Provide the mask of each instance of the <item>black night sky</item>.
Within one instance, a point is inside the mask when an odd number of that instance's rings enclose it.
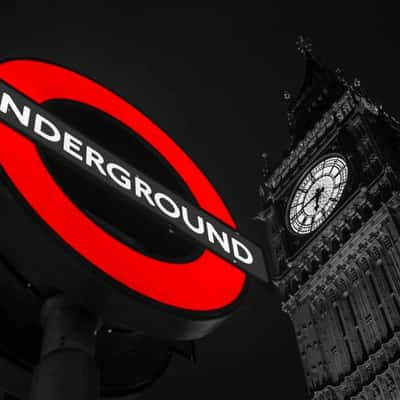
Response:
[[[400,89],[399,27],[395,10],[365,2],[319,2],[312,5],[308,2],[279,2],[279,6],[266,5],[261,9],[242,2],[238,7],[182,8],[155,8],[134,3],[128,8],[123,1],[92,2],[91,6],[82,1],[78,6],[65,2],[8,1],[0,5],[0,54],[2,59],[29,57],[55,62],[86,74],[118,93],[146,114],[163,129],[201,166],[231,210],[241,232],[258,243],[263,244],[263,226],[252,219],[258,211],[259,203],[257,188],[261,178],[261,152],[268,152],[272,161],[278,160],[288,143],[285,90],[295,96],[302,83],[304,69],[302,56],[296,51],[296,37],[301,33],[312,40],[314,54],[332,69],[340,67],[349,81],[357,77],[372,99],[383,104],[386,111],[398,116],[397,95]],[[166,398],[181,399],[229,399],[254,398],[302,400],[306,398],[306,389],[294,334],[288,317],[281,312],[278,295],[253,282],[244,304],[227,323],[197,344],[197,364],[175,357],[166,374],[140,398],[147,400]]]

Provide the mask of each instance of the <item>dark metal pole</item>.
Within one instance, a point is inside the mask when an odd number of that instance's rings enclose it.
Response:
[[[54,297],[47,300],[42,308],[41,319],[43,330],[42,346],[40,363],[36,368],[33,376],[30,400],[99,400],[99,375],[94,357],[95,351],[95,336],[99,325],[98,318],[77,305],[68,303],[63,297]]]

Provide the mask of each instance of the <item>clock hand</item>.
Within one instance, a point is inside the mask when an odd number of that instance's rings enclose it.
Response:
[[[317,211],[319,207],[319,202],[322,192],[323,194],[324,188],[325,187],[320,187],[322,188],[318,188],[316,192],[316,203],[314,209]]]
[[[306,207],[316,198],[317,194],[316,192],[302,207],[293,217],[294,218],[296,218],[304,209]]]
[[[316,194],[314,194],[302,207],[300,211],[301,211],[306,207],[316,198]]]
[[[319,197],[316,197],[316,203],[314,207],[315,211],[317,211],[319,207]]]

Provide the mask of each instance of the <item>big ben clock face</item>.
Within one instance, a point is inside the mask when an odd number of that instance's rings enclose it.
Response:
[[[315,230],[325,221],[335,208],[343,194],[348,178],[348,167],[346,162],[341,156],[329,156],[313,166],[297,186],[291,200],[288,212],[288,216],[290,227],[296,234],[308,234]]]

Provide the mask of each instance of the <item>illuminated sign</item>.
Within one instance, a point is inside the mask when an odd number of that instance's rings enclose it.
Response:
[[[184,152],[158,127],[132,106],[113,93],[91,80],[64,68],[43,62],[20,60],[0,64],[0,120],[4,122],[0,127],[0,163],[12,183],[41,218],[76,251],[101,270],[127,287],[153,299],[176,307],[194,310],[211,310],[226,306],[240,294],[244,281],[244,275],[239,268],[265,281],[267,277],[262,251],[235,231],[233,221],[222,201],[207,179]],[[49,174],[33,143],[37,143],[67,159],[95,178],[112,187],[132,201],[140,204],[200,243],[212,252],[206,250],[195,260],[182,265],[151,258],[125,245],[99,227],[74,205]],[[94,142],[41,107],[40,103],[55,99],[73,100],[92,106],[118,120],[144,139],[163,156],[187,185],[200,207],[195,207]]]

